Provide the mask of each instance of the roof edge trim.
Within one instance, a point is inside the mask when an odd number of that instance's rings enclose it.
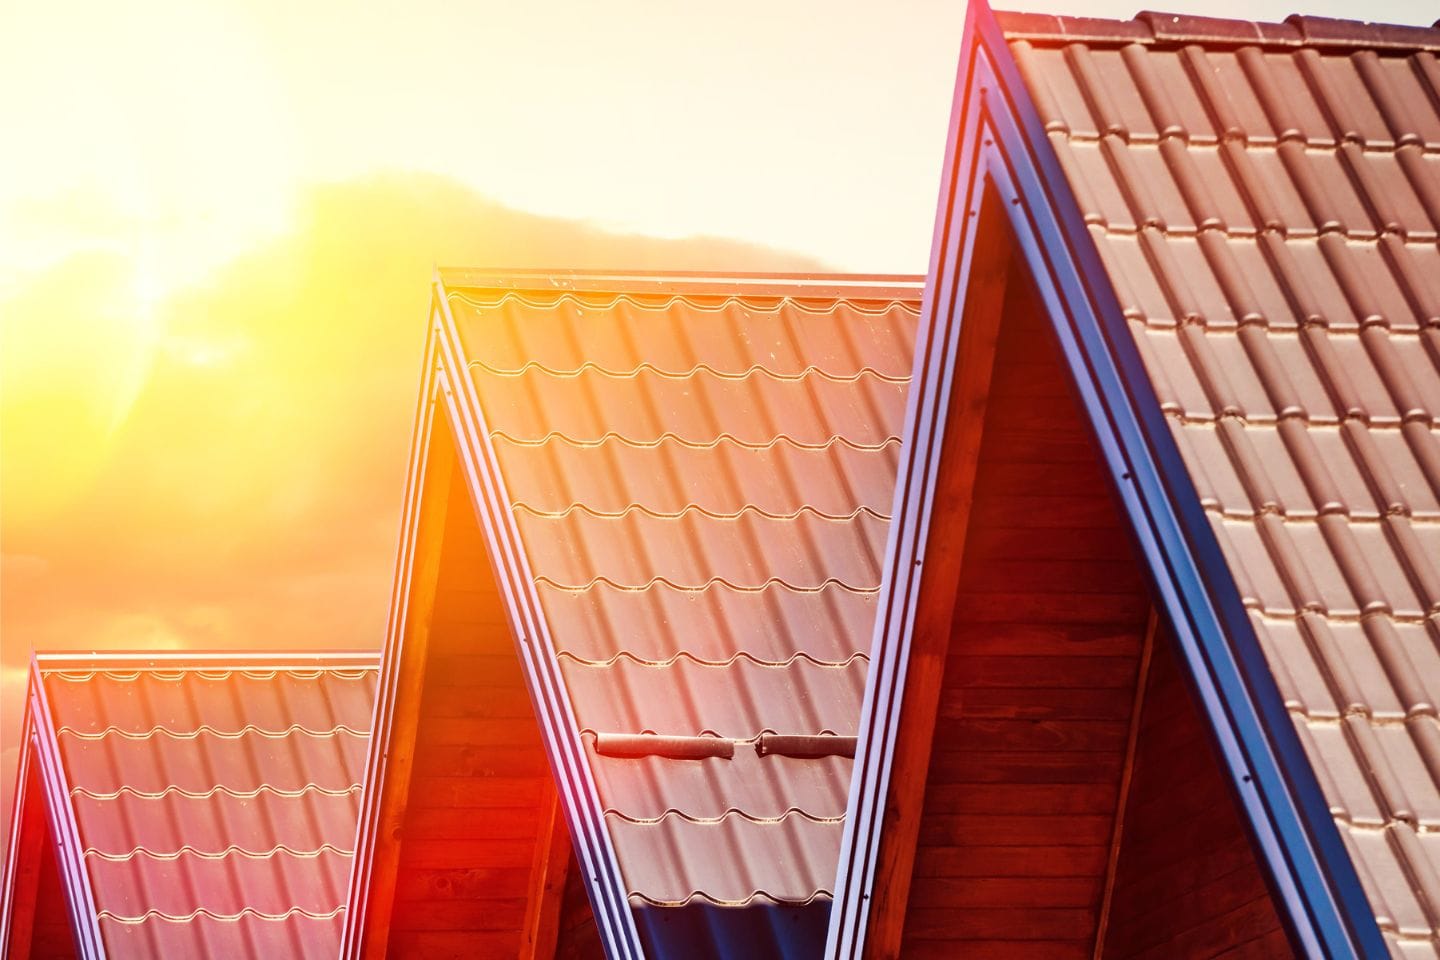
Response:
[[[507,612],[518,659],[528,687],[559,794],[603,943],[611,960],[642,960],[644,955],[634,917],[578,725],[571,706],[546,617],[537,592],[475,385],[469,376],[457,325],[451,312],[444,277],[436,275],[435,288],[439,313],[437,377],[456,441],[456,449]]]
[[[106,956],[93,889],[81,855],[82,846],[53,718],[38,664],[32,654],[29,705],[34,726],[33,746],[47,809],[58,870],[65,893],[78,953],[82,960],[102,960]]]
[[[371,921],[371,894],[376,852],[383,839],[377,835],[381,825],[383,789],[390,770],[389,760],[397,694],[401,680],[402,648],[408,628],[411,589],[422,520],[421,503],[430,456],[430,437],[435,414],[438,375],[435,325],[432,321],[427,327],[402,506],[390,600],[371,721],[371,730],[347,893],[347,903],[339,953],[342,958],[360,957],[365,950]],[[432,301],[426,319],[439,313]]]

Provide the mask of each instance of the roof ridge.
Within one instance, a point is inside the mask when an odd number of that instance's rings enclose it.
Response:
[[[920,312],[909,298],[888,298],[828,296],[818,292],[812,297],[799,293],[778,293],[726,294],[661,291],[653,293],[612,292],[599,290],[577,291],[561,289],[547,294],[543,300],[532,299],[533,291],[506,290],[497,297],[482,300],[451,289],[447,294],[449,300],[462,302],[476,309],[495,309],[513,301],[538,309],[550,309],[567,301],[579,306],[604,311],[624,303],[638,310],[667,313],[676,303],[682,303],[699,313],[719,313],[737,306],[768,313],[778,313],[786,307],[799,312],[833,319],[834,309],[817,309],[806,305],[806,301],[836,304],[845,302],[853,312],[867,316],[884,317],[897,309],[914,314]],[[878,308],[860,307],[859,302],[887,302],[887,306]],[[774,301],[775,306],[761,306],[762,302]],[[701,300],[716,300],[715,304],[701,304]]]
[[[1133,43],[1174,45],[1197,44],[1216,46],[1318,47],[1336,49],[1378,49],[1398,51],[1440,51],[1440,19],[1430,26],[1381,23],[1293,14],[1280,23],[1145,11],[1128,20],[1055,15],[995,10],[995,16],[1007,39],[1047,43],[1093,43],[1103,45],[1121,45]]]

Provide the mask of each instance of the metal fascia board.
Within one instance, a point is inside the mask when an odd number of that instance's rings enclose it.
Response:
[[[565,801],[564,807],[607,954],[614,960],[637,960],[644,955],[598,795],[554,652],[553,641],[534,584],[474,383],[469,376],[458,331],[449,309],[443,281],[437,279],[437,297],[442,320],[439,337],[441,387],[481,529],[485,537],[509,617],[518,654],[536,712],[558,790]]]
[[[1243,607],[1239,592],[1168,428],[1112,286],[993,14],[978,17],[980,55],[976,67],[990,73],[990,90],[981,91],[994,135],[980,161],[1009,197],[1013,227],[1036,280],[1116,484],[1147,559],[1244,810],[1262,850],[1299,944],[1313,955],[1331,957],[1384,956],[1386,949],[1375,919]]]
[[[58,739],[38,663],[32,657],[31,672],[30,708],[34,724],[33,748],[39,765],[58,868],[64,889],[78,951],[84,960],[104,960],[105,952],[93,890],[84,862],[84,855],[73,807],[70,801],[70,791],[59,750]]]

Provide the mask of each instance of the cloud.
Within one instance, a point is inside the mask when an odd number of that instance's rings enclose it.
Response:
[[[0,460],[46,502],[33,510],[12,486],[0,514],[5,562],[0,568],[0,662],[21,672],[30,649],[376,647],[382,642],[432,271],[438,265],[651,270],[815,271],[820,263],[755,245],[711,238],[668,239],[615,235],[591,225],[508,210],[442,177],[395,175],[315,188],[306,199],[295,232],[248,254],[154,307],[159,316],[144,328],[154,349],[138,358],[93,318],[129,288],[123,261],[87,254],[53,267],[1,306],[7,330],[49,325],[40,351],[59,373],[37,381],[56,396],[104,397],[123,390],[127,412],[117,425],[87,402],[57,424],[38,408],[20,407],[30,426],[24,447],[0,448]],[[18,734],[19,700],[7,689],[0,718],[0,746],[11,749]]]

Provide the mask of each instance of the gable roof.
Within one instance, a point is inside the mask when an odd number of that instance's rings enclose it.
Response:
[[[435,284],[435,370],[502,593],[602,937],[612,957],[634,956],[680,942],[721,951],[730,936],[765,955],[822,935],[835,866],[887,526],[920,289],[916,278],[446,272]]]
[[[27,718],[29,762],[38,764],[43,796],[24,796],[18,803],[46,805],[59,867],[80,956],[239,955],[333,956],[337,950],[378,659],[368,654],[267,655],[237,654],[36,655],[32,666]],[[17,860],[24,843],[15,842],[6,867],[6,936],[11,935],[19,877],[34,871]],[[17,807],[17,831],[26,819]]]
[[[1440,31],[1299,17],[1274,25],[1144,13],[1131,22],[993,14],[971,4],[917,358],[916,399],[896,501],[897,548],[889,561],[831,940],[848,957],[862,947],[885,796],[901,787],[887,781],[904,688],[910,624],[933,487],[926,448],[944,427],[955,338],[971,280],[983,197],[998,197],[1043,299],[1197,689],[1300,951],[1331,956],[1375,955],[1384,949],[1432,951],[1440,912],[1439,858],[1427,830],[1440,810],[1435,647],[1440,600],[1440,450],[1433,431],[1440,402],[1440,74]]]

